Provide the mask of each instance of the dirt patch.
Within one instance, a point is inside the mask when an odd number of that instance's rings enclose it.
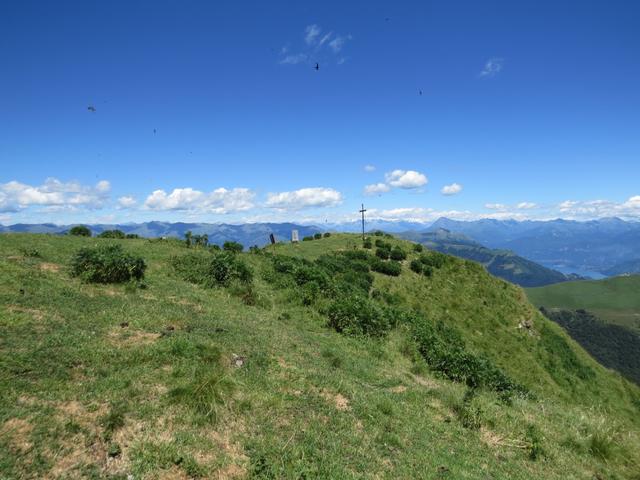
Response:
[[[57,264],[53,263],[45,262],[43,262],[39,264],[39,269],[42,271],[48,272],[57,273],[61,270],[61,266]]]
[[[217,478],[220,480],[226,480],[242,478],[246,477],[248,471],[242,466],[233,464],[222,468],[217,473]]]
[[[159,480],[188,480],[189,478],[185,472],[176,466],[173,466],[169,469],[158,472],[158,476],[154,478],[156,478]]]
[[[336,409],[341,411],[345,411],[350,410],[349,401],[346,397],[339,393],[334,394],[330,392],[325,391],[320,393],[321,396],[330,403],[334,404]]]
[[[407,391],[407,387],[403,385],[399,385],[389,389],[390,392],[395,393],[403,393]]]
[[[157,340],[161,335],[158,333],[146,332],[138,330],[124,330],[121,328],[117,328],[108,333],[107,338],[112,345],[119,347],[128,347],[143,346],[151,344]]]
[[[282,368],[286,369],[290,368],[290,367],[284,359],[283,357],[278,357],[277,361],[279,366]]]
[[[30,435],[33,428],[29,422],[23,419],[13,418],[5,421],[0,430],[0,436],[8,438],[11,448],[19,452],[25,452],[31,449],[32,444],[30,440]]]
[[[422,386],[426,387],[430,389],[435,389],[439,388],[439,385],[434,381],[430,379],[428,379],[418,375],[412,375],[413,380],[418,384]]]
[[[32,316],[34,320],[40,321],[44,319],[45,315],[45,312],[41,310],[23,307],[16,305],[7,305],[7,309],[12,312],[16,312],[28,314]]]

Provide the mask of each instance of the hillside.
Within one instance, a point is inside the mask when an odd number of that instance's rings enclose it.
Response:
[[[575,276],[566,275],[558,271],[550,269],[519,256],[508,250],[498,250],[486,248],[463,234],[457,234],[441,228],[435,231],[427,232],[404,232],[399,234],[400,237],[423,244],[429,248],[448,254],[478,262],[485,266],[491,274],[515,284],[525,287],[540,286],[562,282],[576,280]]]
[[[528,289],[527,294],[531,302],[537,306],[570,310],[584,309],[590,311],[606,322],[633,329],[640,333],[640,275],[633,276],[623,276],[593,281],[570,282],[556,285]]]
[[[252,253],[228,254],[191,247],[174,240],[119,240],[23,234],[0,234],[0,478],[301,478],[636,479],[640,466],[640,388],[599,365],[555,324],[540,314],[518,287],[491,276],[479,264],[431,252],[416,253],[409,242],[387,237],[373,237],[408,256],[401,264],[379,259],[354,235],[342,234],[298,244],[278,244]],[[93,258],[90,249],[71,260],[82,247],[121,245],[124,251],[147,262],[144,280],[118,284],[87,283],[91,269],[76,277],[78,262]]]

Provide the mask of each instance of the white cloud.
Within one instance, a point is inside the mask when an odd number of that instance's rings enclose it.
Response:
[[[32,186],[16,181],[0,184],[0,212],[17,212],[31,206],[55,207],[59,210],[66,209],[72,210],[83,209],[101,209],[109,199],[110,183],[105,180],[100,181],[94,186],[83,185],[76,181],[64,182],[54,178],[48,178],[41,186]]]
[[[449,196],[457,194],[461,192],[463,188],[461,184],[456,183],[454,183],[450,185],[445,185],[441,190],[441,194]]]
[[[364,171],[367,172],[372,172],[376,170],[376,167],[373,165],[369,164],[364,166]]]
[[[567,200],[557,205],[557,209],[563,217],[577,220],[610,217],[618,217],[626,219],[640,220],[640,195],[629,197],[626,201],[619,203],[606,200],[576,201]]]
[[[345,43],[345,42],[349,37],[346,38],[341,36],[336,36],[334,39],[329,42],[329,45],[334,52],[337,53],[342,49]]]
[[[367,195],[374,195],[384,193],[389,191],[391,187],[388,185],[384,183],[375,183],[377,184],[373,184],[365,186],[364,193]]]
[[[272,208],[290,210],[295,210],[314,207],[331,207],[336,206],[342,203],[343,197],[341,193],[331,188],[313,187],[315,188],[305,188],[294,191],[275,193],[269,193],[267,197],[266,206]]]
[[[118,198],[118,207],[121,208],[130,208],[134,207],[137,203],[136,199],[132,196],[123,196]]]
[[[508,208],[505,204],[497,203],[487,203],[483,206],[487,209],[496,210],[505,210]]]
[[[306,62],[308,58],[307,54],[301,53],[297,54],[293,54],[287,55],[282,59],[281,59],[279,63],[282,64],[289,64],[293,65]]]
[[[485,64],[484,68],[480,73],[480,77],[484,77],[488,78],[492,77],[496,75],[503,69],[504,59],[500,58],[490,58]]]
[[[314,24],[307,26],[305,30],[305,42],[309,45],[310,45],[314,44],[318,36],[320,35],[321,31],[320,27]]]
[[[248,189],[244,188],[234,188],[230,190],[223,188],[219,188],[209,193],[207,193],[189,188],[176,188],[169,195],[163,190],[157,190],[148,196],[144,203],[144,208],[152,210],[161,211],[165,210],[196,211],[204,213],[226,214],[229,213],[249,210],[255,206],[253,202],[255,193]]]
[[[516,205],[517,210],[518,209],[533,209],[537,207],[538,206],[536,203],[530,202],[521,202]]]
[[[386,174],[385,175],[386,182],[391,186],[405,189],[412,189],[421,187],[427,184],[428,180],[425,175],[416,171],[409,170],[407,171],[398,169]]]

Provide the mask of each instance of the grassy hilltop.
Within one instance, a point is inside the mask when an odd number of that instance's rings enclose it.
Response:
[[[539,314],[519,288],[491,276],[476,263],[426,251],[417,253],[410,242],[377,236],[401,262],[380,259],[354,235],[336,235],[295,245],[279,244],[254,253],[224,254],[176,241],[122,240],[13,234],[0,237],[0,478],[222,478],[266,478],[640,479],[640,389],[597,363],[556,325]],[[114,284],[90,283],[86,275],[72,276],[71,260],[81,248],[116,244],[147,264],[143,280]]]

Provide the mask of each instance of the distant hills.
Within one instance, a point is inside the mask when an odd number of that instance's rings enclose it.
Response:
[[[443,227],[434,231],[426,232],[404,232],[398,235],[406,239],[414,241],[441,252],[482,263],[490,273],[498,277],[519,285],[527,287],[541,286],[556,283],[579,279],[576,275],[566,275],[558,271],[550,269],[519,256],[509,250],[502,250],[490,249],[462,234],[451,232]]]
[[[301,225],[290,223],[253,223],[237,225],[227,224],[189,223],[178,222],[176,223],[154,221],[136,224],[108,224],[88,225],[94,234],[98,234],[106,230],[118,229],[128,234],[136,234],[143,237],[170,237],[183,238],[186,232],[190,231],[195,235],[207,234],[209,238],[209,243],[221,245],[224,241],[231,240],[239,242],[246,247],[254,245],[262,246],[269,243],[269,236],[272,232],[278,241],[283,240],[290,241],[292,230],[297,229],[301,239],[305,236],[312,235],[321,231],[318,227]],[[69,230],[73,225],[58,226],[53,224],[18,224],[6,227],[0,226],[0,232],[62,234]]]
[[[616,218],[611,218],[582,222],[558,219],[550,221],[524,221],[487,219],[466,222],[441,218],[429,227],[426,231],[436,231],[441,228],[457,233],[461,233],[490,248],[507,249],[521,256],[550,268],[566,272],[571,272],[591,276],[594,272],[610,276],[611,272],[622,273],[636,272],[640,262],[626,265],[629,261],[637,261],[640,257],[640,222],[629,222]]]

